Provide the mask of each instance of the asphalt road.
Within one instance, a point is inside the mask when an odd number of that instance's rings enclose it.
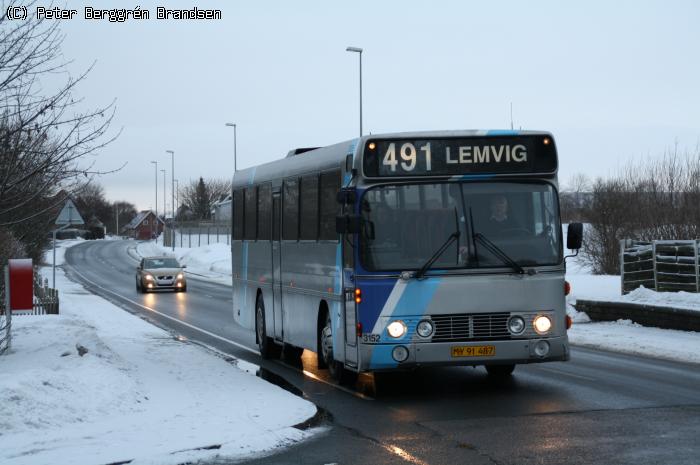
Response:
[[[482,368],[427,369],[394,377],[382,395],[375,395],[371,375],[363,375],[352,390],[334,385],[323,370],[316,369],[314,353],[305,352],[300,363],[262,360],[257,353],[253,334],[233,323],[230,288],[189,277],[187,294],[160,293],[143,295],[135,293],[135,241],[90,241],[67,250],[65,267],[69,277],[84,284],[87,289],[191,342],[206,344],[222,352],[260,366],[259,375],[313,401],[322,411],[314,424],[327,424],[328,432],[312,440],[249,463],[254,464],[516,464],[700,464],[700,366],[573,347],[571,362],[518,366],[512,379],[501,383],[490,381]]]

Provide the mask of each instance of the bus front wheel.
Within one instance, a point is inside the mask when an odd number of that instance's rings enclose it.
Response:
[[[321,330],[320,339],[321,346],[322,360],[327,367],[332,378],[336,380],[339,384],[346,385],[354,384],[357,379],[358,374],[345,368],[341,362],[335,361],[334,354],[331,319],[329,313],[326,313],[326,320],[325,324]]]
[[[256,333],[259,350],[262,358],[267,359],[279,357],[281,349],[272,339],[266,336],[265,313],[264,302],[261,296],[256,301]]]

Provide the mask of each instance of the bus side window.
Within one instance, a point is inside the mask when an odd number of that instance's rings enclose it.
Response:
[[[298,240],[299,236],[299,181],[295,178],[284,180],[283,195],[283,213],[282,236],[283,240]]]
[[[305,240],[318,240],[318,175],[315,174],[302,177],[300,191],[300,239]]]
[[[322,173],[320,177],[320,240],[338,240],[338,234],[336,233],[335,224],[336,216],[340,214],[340,204],[337,202],[336,197],[341,185],[340,171]]]
[[[234,191],[233,206],[233,240],[242,240],[244,235],[244,191],[241,189]]]
[[[244,239],[249,240],[256,240],[256,216],[257,210],[256,191],[256,187],[250,187],[245,190],[245,228]]]
[[[257,198],[258,214],[258,219],[257,238],[260,240],[271,240],[271,220],[272,200],[271,183],[266,183],[258,186]]]

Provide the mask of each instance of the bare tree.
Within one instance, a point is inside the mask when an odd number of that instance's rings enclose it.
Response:
[[[615,274],[619,272],[619,239],[632,239],[645,241],[669,239],[695,239],[700,238],[700,150],[679,154],[677,146],[667,151],[661,157],[628,164],[616,177],[606,180],[598,179],[593,186],[592,200],[583,213],[585,221],[590,223],[584,243],[584,258],[596,273]]]
[[[564,184],[560,190],[560,205],[562,221],[566,223],[577,221],[579,222],[583,220],[583,212],[586,207],[591,201],[592,182],[585,174],[577,173],[570,177],[568,182]]]
[[[84,103],[76,94],[77,87],[86,77],[90,69],[74,78],[67,71],[67,62],[62,58],[61,47],[64,36],[59,29],[59,21],[38,20],[34,16],[22,21],[10,21],[7,16],[6,2],[2,2],[0,21],[0,227],[12,232],[13,236],[23,243],[29,255],[38,260],[57,207],[65,201],[65,197],[55,197],[59,191],[71,192],[77,190],[95,174],[87,158],[115,138],[105,137],[114,112],[112,104],[89,111],[80,110]],[[63,84],[47,86],[45,80],[49,76],[53,78],[64,75]],[[29,11],[33,10],[34,3],[25,5]],[[44,92],[49,87],[57,90]]]

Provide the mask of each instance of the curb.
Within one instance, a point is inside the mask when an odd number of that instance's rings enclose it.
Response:
[[[584,312],[594,321],[616,321],[620,319],[628,319],[636,323],[646,326],[687,331],[693,331],[700,332],[700,311],[623,302],[617,302],[582,300],[578,299],[575,305],[577,311]]]

